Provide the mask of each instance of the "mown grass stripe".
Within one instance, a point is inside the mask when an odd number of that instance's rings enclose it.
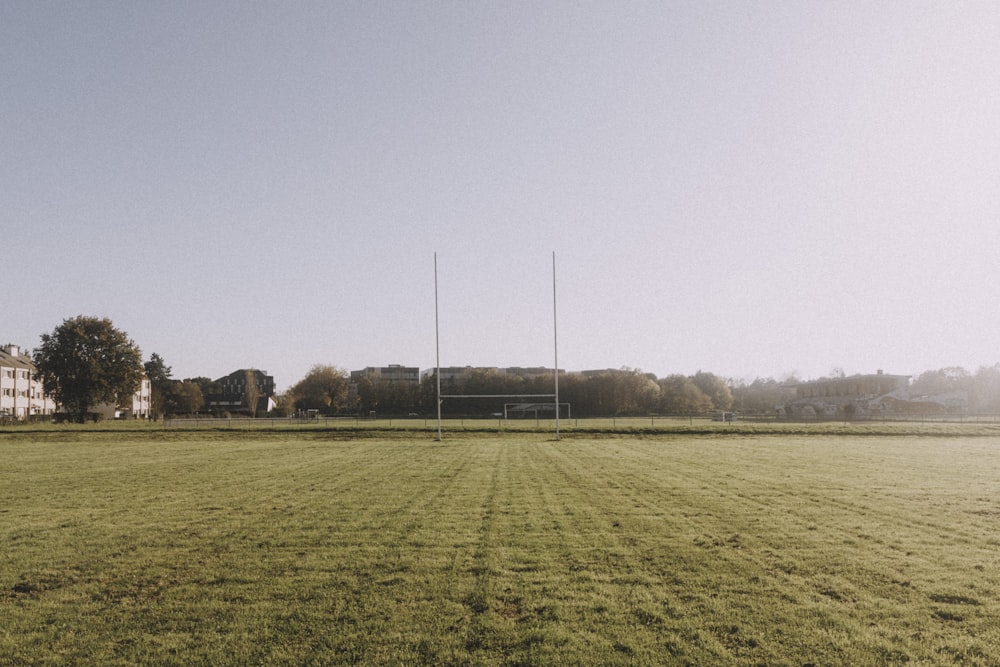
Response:
[[[1000,451],[994,440],[978,437],[813,437],[768,435],[567,437],[555,443],[547,434],[463,434],[440,443],[421,437],[347,439],[320,433],[80,434],[73,438],[29,434],[0,442],[0,542],[0,664],[596,664],[995,664],[1000,661],[998,545]]]

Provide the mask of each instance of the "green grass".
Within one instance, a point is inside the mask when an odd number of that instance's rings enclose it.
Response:
[[[730,427],[715,433],[569,433],[557,443],[548,433],[448,433],[440,444],[425,432],[98,430],[0,430],[0,665],[143,664],[263,665],[354,664],[551,665],[555,664],[844,665],[994,665],[1000,663],[1000,498],[1000,443],[989,428],[914,426],[893,436],[873,427],[836,426],[834,436]]]

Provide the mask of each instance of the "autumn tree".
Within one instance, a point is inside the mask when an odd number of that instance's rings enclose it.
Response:
[[[712,400],[695,384],[691,378],[680,374],[675,374],[660,379],[658,383],[660,387],[660,408],[665,414],[690,415],[703,413],[712,409],[713,405]]]
[[[732,407],[733,399],[731,391],[725,380],[709,372],[699,371],[690,378],[694,384],[707,396],[711,399],[713,407],[718,410],[728,410]]]
[[[41,335],[41,345],[34,353],[33,360],[46,392],[77,421],[82,423],[93,406],[106,402],[121,405],[139,389],[143,374],[142,354],[139,348],[126,333],[115,328],[109,318],[79,316],[65,321],[50,333]]]
[[[340,411],[346,404],[348,396],[348,372],[334,366],[317,364],[297,383],[289,390],[292,405],[299,410],[316,410],[331,414]]]
[[[655,411],[661,390],[655,380],[655,375],[648,373],[644,373],[639,369],[623,367],[617,374],[616,391],[616,398],[617,414],[628,415],[643,415]]]
[[[582,400],[582,405],[576,410],[577,414],[608,415],[645,415],[655,410],[659,397],[660,390],[653,375],[644,373],[638,369],[624,367],[617,370],[609,370],[586,376],[582,385],[572,386],[573,382],[568,382],[567,390],[577,395],[577,400]],[[568,394],[561,390],[561,397]]]

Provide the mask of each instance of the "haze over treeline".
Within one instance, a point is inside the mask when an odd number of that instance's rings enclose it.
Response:
[[[596,416],[682,415],[734,410],[744,414],[775,415],[796,396],[796,385],[813,380],[794,376],[745,379],[729,378],[707,371],[662,375],[625,366],[615,369],[559,372],[559,402],[567,405],[567,415]],[[307,374],[276,396],[276,415],[289,415],[311,410],[324,414],[376,414],[397,415],[430,414],[436,411],[436,383],[433,369],[425,372],[419,384],[403,382],[361,374],[353,378],[348,370],[329,364],[315,364]],[[523,373],[513,368],[471,367],[458,379],[445,375],[442,381],[442,395],[495,396],[491,398],[448,399],[443,411],[458,414],[496,414],[507,403],[530,403],[533,399],[521,398],[555,393],[555,385],[552,373]],[[983,414],[1000,414],[1000,363],[971,371],[959,366],[931,369],[909,378],[907,398],[956,396],[963,412]],[[217,380],[204,375],[177,380],[168,361],[154,351],[142,367],[152,384],[154,414],[193,414],[206,410],[206,397],[223,391]],[[830,379],[848,377],[842,368],[834,368],[824,377]],[[247,404],[256,405],[257,395]]]
[[[653,414],[680,415],[733,410],[746,414],[774,415],[780,406],[795,398],[798,378],[757,378],[751,381],[727,379],[707,371],[700,371],[692,375],[672,374],[661,377],[631,367],[598,371],[561,373],[559,379],[559,402],[569,404],[575,416],[643,416]],[[436,386],[433,375],[427,375],[418,387],[364,376],[350,392],[347,372],[332,366],[319,365],[280,397],[278,411],[315,410],[326,413],[430,414],[435,410]],[[457,414],[495,414],[505,402],[510,404],[549,400],[516,397],[550,393],[555,390],[552,376],[525,377],[495,369],[472,369],[462,380],[442,379],[442,394],[505,395],[509,398],[445,399],[443,412]],[[957,366],[927,371],[910,380],[908,395],[915,398],[961,393],[969,413],[1000,414],[1000,363],[971,372]],[[835,369],[829,378],[847,377]]]
[[[577,416],[632,416],[656,414],[675,415],[734,410],[749,415],[780,415],[788,402],[796,398],[796,386],[814,380],[791,375],[782,377],[730,378],[702,369],[692,374],[672,373],[662,376],[625,365],[615,369],[559,372],[559,402]],[[416,367],[408,368],[412,381],[400,381],[361,371],[356,374],[332,364],[318,364],[283,392],[273,393],[278,386],[266,373],[249,364],[235,371],[249,377],[258,374],[268,377],[267,397],[276,399],[273,415],[290,415],[312,410],[323,414],[371,414],[416,415],[436,412],[437,387],[434,368],[424,371],[418,384]],[[554,394],[556,388],[552,372],[537,368],[466,367],[457,377],[446,373],[442,380],[442,395],[483,396],[479,398],[449,399],[445,412],[464,414],[495,414],[507,403],[520,403],[518,410],[552,410],[551,406],[530,409],[531,397]],[[1000,363],[970,371],[960,365],[928,370],[915,376],[893,375],[894,380],[905,380],[905,400],[940,399],[953,411],[957,408],[961,413],[1000,414]],[[208,396],[226,393],[223,379],[202,375],[177,380],[168,361],[154,351],[141,367],[151,382],[153,414],[194,414],[209,409]],[[68,319],[51,333],[42,335],[43,344],[71,324],[97,319],[82,317]],[[106,318],[101,321],[133,346],[136,358],[141,358],[142,350]],[[849,378],[842,368],[833,368],[823,379]],[[247,405],[256,406],[261,395],[245,396]],[[264,391],[255,380],[244,383],[256,391]]]

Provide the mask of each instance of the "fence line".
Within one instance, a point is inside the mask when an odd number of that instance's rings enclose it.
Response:
[[[388,429],[399,430],[436,429],[436,417],[389,417],[375,418],[358,416],[332,417],[321,417],[307,418],[284,417],[280,418],[218,417],[164,418],[164,428],[269,429],[338,429],[371,430]],[[733,422],[720,420],[704,414],[684,415],[617,416],[574,418],[560,421],[568,428],[608,428],[612,430],[644,428],[665,428],[688,425],[715,423],[721,427],[732,426]],[[740,415],[735,423],[786,424],[853,423],[893,423],[992,424],[1000,423],[1000,414],[979,414],[981,415],[883,417],[858,419],[790,419],[764,415]],[[552,427],[554,420],[539,417],[511,419],[477,416],[456,416],[443,419],[441,423],[450,428],[465,428],[509,430],[527,430]]]

